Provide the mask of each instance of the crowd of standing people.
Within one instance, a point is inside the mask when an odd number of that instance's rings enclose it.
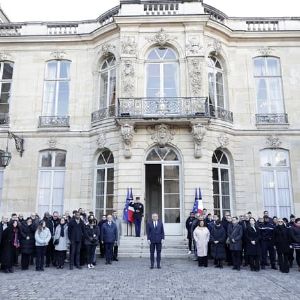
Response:
[[[75,267],[81,269],[83,265],[87,265],[88,269],[93,269],[96,264],[96,247],[100,244],[100,256],[105,259],[105,264],[111,264],[113,260],[118,262],[118,248],[122,231],[121,221],[118,217],[118,213],[115,210],[112,215],[104,215],[99,223],[92,212],[86,214],[83,209],[73,211],[72,217],[67,211],[61,218],[58,212],[54,212],[51,216],[47,211],[41,219],[37,214],[33,214],[25,220],[22,215],[12,214],[11,219],[3,218],[0,223],[0,258],[1,270],[7,273],[14,273],[14,267],[19,266],[19,256],[21,256],[21,270],[28,270],[30,265],[35,263],[36,271],[44,271],[44,267],[54,266],[58,269],[64,269],[65,262],[69,262],[69,267],[71,270]],[[69,260],[67,260],[67,250],[69,253]]]
[[[281,272],[288,273],[294,262],[295,257],[299,273],[300,271],[300,219],[291,214],[290,219],[285,218],[269,217],[268,211],[264,211],[263,217],[255,220],[250,212],[244,215],[237,217],[232,217],[228,211],[220,221],[218,215],[211,215],[205,210],[201,213],[194,214],[192,211],[186,221],[187,237],[189,241],[189,254],[194,253],[199,266],[207,267],[209,258],[213,259],[215,267],[223,269],[224,261],[235,270],[240,271],[242,265],[246,267],[249,266],[251,271],[258,271],[269,266],[273,269],[277,271],[277,263]]]

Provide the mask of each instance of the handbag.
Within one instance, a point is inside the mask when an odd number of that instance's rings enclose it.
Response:
[[[53,242],[54,246],[58,245],[59,243],[59,239],[55,239]]]

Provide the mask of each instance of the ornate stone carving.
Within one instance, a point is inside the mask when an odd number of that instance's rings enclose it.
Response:
[[[220,148],[226,148],[229,144],[229,140],[228,136],[227,136],[224,134],[223,134],[219,136],[218,139],[220,146]]]
[[[266,142],[267,146],[271,148],[279,148],[282,143],[279,138],[280,137],[273,136],[269,136],[268,138],[267,136]]]
[[[126,124],[121,126],[121,133],[124,145],[124,157],[127,158],[131,158],[132,155],[131,150],[132,145],[132,141],[134,134],[134,128],[132,125]]]
[[[275,50],[270,47],[263,47],[258,49],[257,48],[257,53],[258,51],[259,55],[264,56],[269,56],[273,54],[274,51]]]
[[[190,37],[186,45],[186,55],[189,56],[197,56],[201,55],[201,51],[203,48],[200,44],[199,38],[195,36],[194,37]]]
[[[101,149],[105,147],[106,143],[106,136],[104,132],[100,132],[98,135],[96,142],[99,149]]]
[[[0,61],[12,60],[12,58],[11,54],[5,51],[1,52],[0,53]]]
[[[122,75],[122,84],[124,96],[131,97],[133,96],[135,90],[134,79],[135,72],[133,62],[129,60],[125,60],[123,64]]]
[[[55,59],[64,59],[66,57],[66,53],[64,51],[60,50],[55,50],[57,51],[53,51],[51,54],[51,56]]]
[[[55,137],[50,137],[48,141],[49,148],[52,149],[56,148],[57,144],[57,141]]]
[[[152,42],[158,44],[158,45],[163,47],[164,46],[169,42],[175,39],[176,38],[171,38],[165,31],[165,30],[161,28],[161,30],[154,35],[154,36],[146,39],[150,42]]]
[[[214,54],[217,55],[221,52],[222,48],[222,42],[220,40],[214,39],[213,39],[211,43],[208,44],[209,47],[212,47]]]
[[[116,46],[112,44],[108,43],[107,43],[103,45],[102,45],[100,50],[100,54],[105,57],[106,57],[115,52]]]
[[[192,133],[195,145],[195,150],[194,154],[195,158],[201,158],[202,156],[202,152],[201,145],[203,140],[206,133],[206,129],[203,125],[199,124],[195,124],[197,125],[193,125],[192,129]]]
[[[189,75],[191,88],[192,96],[196,97],[197,96],[201,96],[201,92],[202,78],[201,70],[200,63],[201,65],[201,60],[196,58],[194,58],[189,61]]]
[[[152,135],[151,137],[153,141],[155,141],[159,146],[159,147],[163,148],[169,143],[173,140],[173,136],[175,135],[175,131],[169,126],[165,124],[159,124],[161,125],[157,125],[153,128],[148,128],[148,130]]]
[[[121,48],[122,54],[135,56],[137,52],[137,44],[134,37],[128,37],[122,41],[121,44]]]

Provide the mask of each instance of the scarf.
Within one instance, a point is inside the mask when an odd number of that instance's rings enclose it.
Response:
[[[19,248],[20,246],[19,240],[18,237],[18,230],[19,229],[15,228],[13,230],[13,244],[15,248]]]
[[[64,225],[66,224],[62,224],[60,225],[61,227],[60,236],[63,237],[64,237]]]

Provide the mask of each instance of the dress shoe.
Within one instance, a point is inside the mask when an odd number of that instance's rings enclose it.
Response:
[[[48,268],[50,267],[49,264],[46,264],[45,267]]]
[[[71,269],[69,270],[73,270],[73,266],[71,264],[69,268]]]
[[[150,266],[150,269],[154,269],[154,267],[152,266]]]
[[[161,269],[161,266],[157,266],[157,269]]]
[[[115,261],[119,261],[118,258],[114,258],[113,260]]]
[[[106,261],[105,264],[106,265],[108,265],[110,263]]]
[[[272,269],[277,270],[277,268],[274,264],[271,268]]]
[[[80,266],[76,266],[77,269],[82,269],[82,267]]]

